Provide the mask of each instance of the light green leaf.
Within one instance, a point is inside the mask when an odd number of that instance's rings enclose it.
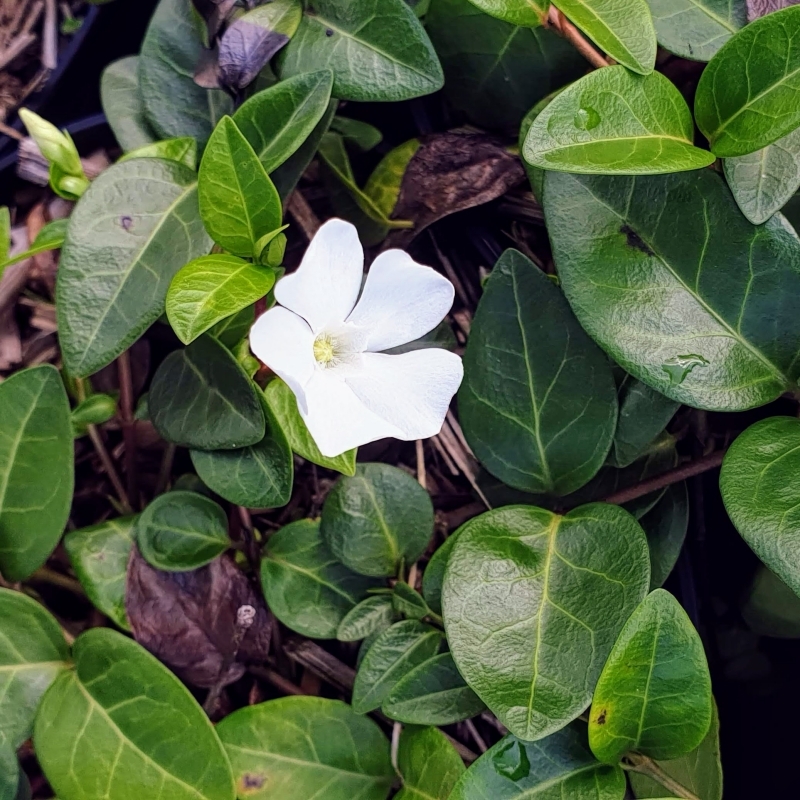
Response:
[[[64,546],[77,576],[92,603],[122,629],[129,630],[125,603],[127,568],[134,539],[135,515],[107,521],[93,526],[70,532],[64,538]]]
[[[315,796],[325,800],[382,800],[387,797],[394,778],[387,740],[375,722],[357,714],[341,701],[312,697],[286,697],[235,711],[218,725],[217,730],[231,761],[239,795],[257,800],[307,800]]]
[[[392,624],[395,618],[392,600],[388,597],[379,595],[366,598],[349,610],[346,615],[342,618],[337,630],[336,637],[341,641],[360,641],[366,639],[376,632],[381,632]]]
[[[284,527],[270,537],[261,568],[261,582],[269,608],[281,622],[304,636],[323,639],[335,638],[340,624],[345,617],[365,595],[368,588],[379,585],[375,580],[358,575],[340,564],[327,548],[319,533],[319,523],[309,520],[300,520]]]
[[[19,110],[19,116],[44,157],[53,165],[57,166],[59,175],[73,177],[85,180],[86,178],[77,149],[68,133],[60,130],[53,124],[27,109],[23,108]],[[54,175],[51,171],[51,182]]]
[[[387,219],[391,217],[399,198],[406,169],[409,163],[416,153],[420,146],[420,140],[415,138],[408,141],[391,150],[379,163],[370,176],[364,188],[364,193],[372,202],[377,210]]]
[[[761,565],[756,573],[741,609],[742,617],[749,629],[760,636],[767,636],[779,638],[794,639],[800,638],[800,598],[773,572]]]
[[[155,142],[158,138],[147,119],[139,87],[138,73],[139,67],[139,56],[129,56],[113,62],[106,67],[102,74],[100,86],[102,107],[109,124],[118,142],[124,151],[132,151]]]
[[[800,340],[800,240],[779,216],[756,228],[742,217],[721,177],[705,170],[661,177],[617,178],[590,177],[548,172],[545,183],[545,213],[557,269],[568,300],[585,330],[628,372],[674,400],[700,408],[731,411],[754,407],[774,400],[795,382],[800,368],[796,345]],[[591,225],[575,227],[574,219],[591,220]],[[753,264],[769,265],[751,272]]]
[[[136,158],[163,158],[181,163],[193,170],[197,170],[197,162],[198,152],[196,140],[192,137],[179,137],[149,143],[128,152],[119,159],[120,162]]]
[[[76,437],[86,435],[86,425],[101,425],[113,418],[117,411],[117,400],[109,395],[103,394],[93,394],[78,404],[71,412],[71,421],[73,429],[73,433]]]
[[[173,352],[160,365],[153,378],[148,398],[149,414],[159,434],[168,441],[191,448],[205,450],[234,449],[256,444],[265,437],[265,423],[263,409],[258,390],[239,365],[233,355],[213,337],[205,334],[187,347]]]
[[[219,322],[210,329],[209,333],[217,339],[230,350],[234,349],[248,334],[255,320],[255,306],[249,306]]]
[[[800,107],[795,100],[800,86],[800,47],[797,42],[800,31],[800,8],[791,6],[753,21],[726,43],[712,59],[700,78],[695,98],[695,117],[698,127],[710,142],[712,152],[721,157],[743,156],[765,147],[790,133],[800,125]]]
[[[403,787],[394,800],[447,800],[453,787],[465,771],[465,766],[458,753],[442,732],[433,727],[425,728],[407,728],[402,731],[399,741],[398,758],[398,769],[403,779]]]
[[[61,248],[64,244],[69,218],[50,221],[44,226],[28,249],[4,261],[0,258],[0,276],[6,267],[27,259],[36,254]],[[0,250],[2,250],[3,240],[2,232],[0,230]],[[0,218],[0,229],[4,223]]]
[[[471,687],[511,732],[529,741],[545,737],[577,717],[587,706],[604,663],[628,617],[644,597],[650,582],[649,556],[645,534],[632,516],[619,507],[597,503],[579,507],[563,517],[533,506],[512,506],[483,514],[467,523],[459,534],[448,562],[443,590],[444,619],[450,647],[459,670]]]
[[[2,264],[7,260],[11,245],[11,229],[10,212],[8,206],[0,206],[0,264]]]
[[[58,544],[69,516],[74,481],[73,442],[68,399],[59,372],[51,365],[42,365],[17,372],[0,384],[0,572],[9,581],[19,581],[25,579],[43,564]]]
[[[688,492],[685,482],[671,485],[656,505],[639,519],[647,537],[650,552],[651,574],[650,590],[656,589],[663,585],[677,562],[687,533],[689,520],[689,503]]]
[[[108,629],[95,628],[79,636],[73,649],[76,669],[62,674],[45,695],[36,718],[34,737],[36,752],[47,779],[62,800],[136,800],[152,796],[155,787],[171,800],[234,800],[235,792],[229,762],[208,718],[184,685],[154,657],[129,638]]]
[[[543,24],[547,17],[550,4],[550,0],[470,0],[473,4],[487,14],[515,25],[530,27],[535,27]]]
[[[465,378],[458,396],[460,416],[465,436],[479,460],[493,474],[511,486],[528,492],[567,494],[588,482],[603,464],[612,443],[617,414],[616,391],[608,360],[579,327],[560,291],[543,272],[518,251],[508,249],[495,265],[476,312],[464,359]]]
[[[323,537],[331,550],[342,563],[361,574],[379,577],[394,575],[401,560],[411,565],[425,551],[433,530],[433,506],[429,495],[409,474],[386,464],[373,463],[357,465],[355,477],[341,477],[328,496],[323,507],[321,529]]]

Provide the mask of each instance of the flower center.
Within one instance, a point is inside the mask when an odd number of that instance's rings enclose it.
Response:
[[[330,364],[335,358],[334,344],[330,336],[323,333],[316,337],[313,346],[313,350],[314,356],[317,362],[324,366]]]

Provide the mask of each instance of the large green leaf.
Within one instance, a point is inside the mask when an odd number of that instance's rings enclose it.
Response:
[[[403,786],[395,800],[447,800],[453,787],[465,771],[464,763],[455,749],[444,734],[434,727],[420,728],[404,728],[400,736],[397,761],[399,771],[403,779]]]
[[[125,603],[127,568],[134,539],[135,515],[107,521],[93,526],[70,532],[64,538],[63,543],[76,574],[92,603],[123,629],[129,630]]]
[[[320,536],[319,523],[309,520],[300,520],[283,527],[269,538],[261,570],[261,581],[268,606],[278,619],[290,628],[306,636],[324,639],[335,638],[340,623],[364,596],[369,588],[379,585],[376,580],[356,574],[338,562],[329,550]]]
[[[410,565],[420,557],[425,550],[433,531],[433,508],[429,494],[407,473],[386,464],[358,464],[354,477],[341,477],[326,499],[322,513],[322,535],[331,550],[342,563],[360,574],[380,577],[394,575],[401,560]]]
[[[171,353],[160,365],[153,378],[148,398],[149,413],[158,432],[167,440],[180,445],[203,450],[234,449],[256,444],[265,437],[265,419],[258,390],[226,348],[210,335],[203,335],[187,347]]]
[[[696,407],[717,410],[739,410],[771,402],[793,384],[800,370],[800,241],[779,216],[756,228],[742,217],[721,177],[705,170],[661,177],[617,178],[590,177],[548,172],[545,182],[545,213],[556,265],[567,297],[583,327],[626,371],[673,399]]]
[[[69,651],[59,624],[40,604],[19,592],[0,588],[0,749],[7,747],[14,751],[31,735],[34,720],[41,697],[60,673],[68,667]]]
[[[535,27],[543,24],[547,17],[550,4],[550,0],[470,0],[473,4],[487,14],[512,24],[520,26]]]
[[[59,265],[56,304],[60,344],[66,367],[72,376],[87,376],[105,366],[131,345],[164,312],[164,302],[171,279],[185,263],[208,252],[212,244],[199,215],[195,172],[177,162],[146,158],[122,162],[107,169],[93,182],[72,213]]]
[[[339,99],[365,101],[398,101],[432,93],[443,86],[442,70],[436,54],[421,24],[404,0],[351,0],[344,6],[337,0],[315,0],[313,7],[306,7],[299,29],[282,54],[281,78],[321,69],[330,69],[334,75],[333,94]]]
[[[51,365],[43,365],[18,372],[0,384],[0,572],[7,580],[18,581],[26,578],[45,562],[58,543],[68,519],[74,482],[73,443],[69,404],[59,372]]]
[[[747,23],[747,0],[648,0],[659,44],[666,49],[682,57],[702,61],[709,61],[722,46]]]
[[[643,76],[634,74],[621,65],[593,71],[558,94],[538,115],[528,131],[523,147],[523,156],[528,163],[544,169],[593,174],[656,174],[698,169],[715,162],[714,154],[693,146],[694,127],[690,111],[678,89],[661,73],[656,72]]]
[[[573,726],[562,729],[537,742],[524,742],[511,735],[506,736],[475,761],[453,790],[449,800],[475,800],[480,797],[495,800],[562,800],[622,800],[625,795],[626,783],[622,769],[598,763],[589,750],[585,732]]]
[[[725,456],[720,477],[720,487],[725,508],[738,531],[760,559],[796,593],[800,596],[800,488],[796,479],[800,465],[800,420],[793,417],[772,417],[757,422],[738,437]]]
[[[554,0],[554,4],[573,22],[587,34],[599,47],[620,64],[637,73],[648,74],[654,70],[657,48],[656,33],[647,0]]]
[[[45,695],[36,718],[34,737],[36,752],[47,779],[61,800],[138,800],[159,795],[170,800],[234,800],[235,793],[230,766],[209,719],[186,688],[158,660],[133,641],[108,629],[95,628],[81,635],[73,648],[76,669],[62,674]]]
[[[537,740],[557,730],[578,716],[588,704],[601,669],[627,619],[645,595],[651,579],[646,537],[635,519],[620,507],[597,503],[580,507],[563,517],[533,506],[512,506],[486,513],[464,525],[448,561],[443,592],[444,616],[448,639],[456,664],[469,684],[512,733],[527,740]]]
[[[589,738],[591,749],[602,762],[615,763],[632,750],[657,759],[673,759],[688,754],[700,744],[709,731],[712,711],[711,681],[702,643],[696,630],[677,600],[663,589],[656,589],[636,609],[624,627],[604,667],[595,689],[590,715]]]
[[[232,111],[232,99],[222,90],[206,90],[194,82],[194,73],[204,53],[201,31],[201,22],[192,5],[191,0],[160,0],[143,41],[139,61],[139,85],[148,121],[162,139],[189,135],[196,138],[202,148],[217,122],[226,114]]]
[[[508,250],[501,256],[490,276],[474,319],[464,359],[465,378],[458,396],[461,423],[467,440],[482,464],[504,482],[525,492],[567,494],[586,484],[601,467],[611,447],[617,415],[616,393],[609,362],[579,326],[561,292],[544,273],[518,251]]]
[[[148,123],[139,89],[138,76],[139,56],[128,56],[109,64],[102,73],[100,88],[103,111],[118,142],[124,151],[130,151],[150,144],[158,138]]]
[[[800,107],[796,100],[800,82],[800,8],[792,6],[761,18],[748,25],[723,46],[706,67],[699,81],[695,101],[695,116],[698,126],[709,141],[713,152],[720,157],[742,156],[771,144],[800,126]]]
[[[443,65],[446,79],[444,91],[451,103],[475,124],[492,129],[516,130],[525,113],[539,100],[563,84],[579,77],[585,72],[586,62],[573,46],[550,30],[516,25],[488,16],[469,0],[433,0],[425,24]]]
[[[651,590],[661,587],[669,576],[678,560],[688,530],[689,516],[689,503],[688,490],[684,482],[670,486],[656,505],[639,519],[647,537],[650,554],[651,572]]]
[[[394,778],[388,742],[375,722],[354,712],[350,707],[340,701],[314,697],[287,697],[240,709],[224,719],[216,728],[231,761],[239,796],[261,800],[308,800],[313,797],[328,800],[385,800]]]

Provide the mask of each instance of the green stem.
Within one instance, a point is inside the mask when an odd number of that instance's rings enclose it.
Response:
[[[639,753],[629,753],[627,757],[629,764],[622,763],[623,768],[645,775],[660,784],[676,797],[686,800],[701,800],[698,796],[669,775],[652,759]]]

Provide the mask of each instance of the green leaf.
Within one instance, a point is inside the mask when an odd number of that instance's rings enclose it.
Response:
[[[727,512],[738,531],[760,559],[796,593],[800,595],[800,499],[795,477],[800,466],[800,420],[793,417],[772,417],[755,423],[736,439],[725,456],[720,477],[720,489]]]
[[[8,206],[0,206],[0,265],[7,260],[11,245],[11,229],[10,212]]]
[[[617,415],[617,398],[612,374],[606,357],[582,331],[557,286],[519,251],[507,250],[498,261],[490,277],[474,319],[464,358],[465,377],[458,396],[460,416],[465,436],[480,462],[503,482],[524,491],[565,495],[588,482],[601,467],[611,447]]]
[[[77,668],[61,675],[45,695],[36,718],[34,737],[36,752],[49,783],[63,800],[135,800],[153,795],[154,787],[171,800],[234,800],[235,793],[229,762],[208,718],[184,685],[154,657],[129,638],[108,629],[94,628],[81,635],[72,649]]]
[[[405,723],[442,726],[452,724],[475,716],[485,709],[485,705],[464,680],[457,668],[450,653],[443,653],[425,661],[406,674],[394,687],[382,704],[382,710],[388,717]]]
[[[655,759],[673,759],[687,754],[698,747],[709,731],[712,711],[711,680],[701,640],[686,613],[675,598],[663,589],[656,589],[637,608],[625,625],[603,669],[595,690],[590,713],[589,739],[592,752],[603,762],[616,763],[632,749]]]
[[[134,539],[135,515],[107,521],[93,526],[67,533],[63,542],[73,568],[91,602],[122,629],[129,630],[125,603],[127,568]]]
[[[376,723],[355,713],[344,702],[316,697],[286,697],[238,710],[224,719],[216,729],[229,755],[240,797],[251,797],[255,800],[307,800],[315,796],[327,800],[386,800],[394,778],[388,742]]]
[[[447,538],[434,553],[424,570],[422,583],[423,595],[429,607],[437,614],[442,615],[441,595],[447,561],[455,543],[457,536],[463,528],[462,526]]]
[[[210,335],[203,335],[187,347],[173,352],[160,365],[152,380],[148,401],[149,413],[158,432],[166,440],[182,446],[203,450],[234,449],[256,444],[265,437],[265,420],[259,391],[226,348]]]
[[[447,800],[453,787],[465,771],[464,763],[458,753],[442,732],[433,727],[425,728],[405,728],[400,735],[398,753],[398,769],[403,779],[403,787],[394,800]]]
[[[193,170],[197,169],[198,148],[196,140],[192,137],[179,137],[149,143],[128,152],[119,159],[120,162],[136,158],[163,158],[181,163]]]
[[[742,617],[749,629],[760,636],[767,636],[779,638],[794,639],[800,638],[800,598],[776,575],[761,564],[749,589],[741,610]]]
[[[22,593],[0,588],[0,750],[7,747],[14,751],[30,737],[39,702],[47,689],[60,673],[68,667],[69,651],[60,626],[44,607]]]
[[[441,88],[444,80],[437,56],[421,24],[404,0],[351,0],[345,7],[337,0],[315,0],[313,8],[306,8],[300,27],[283,52],[281,62],[281,79],[319,69],[331,69],[334,75],[333,96],[344,100],[371,101],[398,101],[432,93]]]
[[[550,4],[550,0],[470,0],[473,4],[487,14],[517,26],[535,27],[543,24],[547,17]]]
[[[396,612],[410,619],[416,619],[420,620],[430,615],[431,611],[421,594],[420,594],[408,584],[403,581],[397,581],[393,589],[393,607]]]
[[[205,496],[188,491],[172,491],[159,496],[148,505],[135,522],[134,533],[138,547],[146,561],[158,569],[168,571],[188,571],[208,564],[232,545],[228,536],[228,522],[226,513],[219,505]]]
[[[656,589],[663,585],[677,562],[688,530],[689,514],[689,503],[688,492],[685,482],[670,486],[656,505],[639,519],[647,537],[650,552],[651,576],[650,590]]]
[[[645,534],[632,516],[619,507],[597,503],[579,507],[563,517],[533,506],[513,506],[486,513],[468,522],[459,534],[448,562],[443,591],[444,618],[450,647],[459,670],[478,695],[512,733],[527,740],[541,739],[577,717],[587,706],[604,663],[628,617],[644,597],[650,581],[649,558]]]
[[[139,87],[138,73],[139,67],[139,56],[129,56],[113,62],[106,67],[102,74],[100,86],[101,98],[103,110],[117,140],[124,151],[132,151],[155,142],[158,137],[152,129],[147,119]]]
[[[299,413],[296,399],[290,388],[282,381],[276,378],[269,383],[264,391],[267,403],[275,416],[287,439],[292,450],[303,458],[313,463],[349,476],[355,476],[357,448],[332,458],[323,456],[308,430]]]
[[[545,214],[559,276],[568,300],[585,330],[628,372],[674,400],[700,408],[731,411],[754,407],[774,400],[793,384],[798,374],[797,343],[800,339],[800,242],[782,219],[777,217],[756,228],[742,217],[721,177],[705,169],[696,173],[644,178],[612,178],[579,176],[548,172],[545,183]],[[591,225],[575,226],[574,219],[591,220]],[[764,264],[764,269],[750,272],[753,264]]]
[[[255,245],[262,236],[280,227],[282,222],[282,210],[280,197],[251,146],[230,117],[224,117],[211,135],[200,165],[198,191],[200,211],[207,230],[218,244],[235,255],[252,258],[256,255]]]
[[[656,33],[647,0],[554,0],[554,4],[574,23],[596,43],[598,47],[622,65],[635,72],[645,75],[654,71],[657,47]]]
[[[336,638],[340,623],[364,596],[369,588],[378,585],[375,580],[358,575],[340,564],[327,548],[320,535],[318,521],[300,520],[283,527],[269,539],[261,569],[261,582],[268,606],[278,619],[290,628],[305,636],[322,639]]]
[[[765,147],[790,133],[800,125],[800,107],[795,100],[800,85],[800,48],[797,43],[800,32],[800,8],[789,7],[759,19],[746,26],[721,48],[704,70],[697,87],[695,102],[695,116],[698,127],[710,142],[712,152],[721,157],[743,156]]]
[[[79,403],[71,413],[71,421],[75,437],[86,434],[86,425],[101,425],[114,417],[117,411],[117,400],[109,395],[103,394],[94,394]]]
[[[393,604],[390,597],[380,595],[368,597],[357,604],[341,619],[336,635],[339,640],[348,642],[364,640],[373,634],[382,631],[391,625],[395,618]]]
[[[270,269],[255,265],[235,256],[224,254],[213,254],[195,259],[182,268],[172,280],[166,298],[166,312],[171,326],[183,343],[188,344],[217,323],[251,305],[268,293],[275,283],[275,273]]]
[[[425,551],[433,530],[433,507],[429,494],[409,474],[386,464],[372,463],[357,465],[355,477],[341,477],[326,499],[322,512],[321,534],[331,550],[344,565],[361,574],[380,577],[394,575],[401,561],[411,565]]]
[[[61,248],[64,244],[69,218],[50,221],[42,228],[32,244],[27,250],[5,260],[0,259],[0,276],[6,267],[27,259],[36,254]],[[4,234],[0,233],[0,250],[2,250]],[[0,229],[4,223],[0,219]]]
[[[345,140],[363,152],[367,152],[378,146],[384,138],[381,131],[371,124],[358,120],[336,115],[331,122],[331,130],[342,135]]]
[[[715,157],[710,153],[693,146],[693,123],[690,111],[678,89],[660,73],[652,73],[645,76],[635,75],[621,65],[593,71],[558,94],[533,121],[523,146],[523,158],[532,165],[543,169],[592,174],[654,174],[698,169],[714,162]]]
[[[312,72],[306,71],[260,92],[247,100],[233,115],[233,121],[253,148],[265,171],[271,173],[297,151],[324,117],[330,101],[333,77],[329,69]]]
[[[766,221],[786,204],[800,187],[800,128],[776,142],[748,155],[724,159],[724,170],[726,178],[736,201],[743,214],[754,224],[760,224]]]
[[[222,90],[206,90],[194,82],[194,72],[204,53],[199,20],[190,0],[160,0],[147,31],[140,52],[138,70],[139,86],[147,120],[160,138],[193,136],[202,149],[219,119],[232,111],[233,100]]]
[[[45,562],[60,540],[69,516],[74,481],[73,440],[68,399],[59,372],[51,365],[42,365],[17,372],[0,384],[0,542],[0,572],[9,581],[20,581],[26,578]]]
[[[417,152],[421,144],[419,139],[414,138],[392,149],[379,163],[370,176],[364,188],[364,193],[385,218],[391,218],[400,195],[404,176],[409,163]]]
[[[573,46],[552,31],[539,27],[519,26],[488,16],[468,0],[433,0],[426,22],[426,27],[442,63],[446,79],[444,92],[451,104],[464,113],[471,122],[482,127],[516,131],[525,113],[538,101],[554,90],[585,74],[586,62]]]
[[[248,306],[240,311],[220,321],[210,329],[209,333],[223,344],[228,350],[233,350],[248,334],[255,320],[255,306]]]
[[[585,731],[570,725],[537,742],[524,742],[511,735],[505,737],[475,761],[453,790],[449,800],[471,800],[482,797],[498,800],[511,800],[568,798],[572,800],[623,800],[627,783],[620,767],[601,764],[595,760],[588,748]]]
[[[15,750],[4,742],[0,734],[0,800],[31,800],[30,786],[18,763]]]
[[[380,707],[401,679],[417,666],[431,658],[437,653],[444,640],[444,634],[435,628],[415,620],[406,620],[395,624],[380,634],[366,653],[358,669],[353,690],[352,707],[358,714],[366,714]]]
[[[747,9],[746,0],[647,0],[651,11],[658,41],[662,47],[681,57],[701,61],[709,61],[732,36],[747,23]]]

